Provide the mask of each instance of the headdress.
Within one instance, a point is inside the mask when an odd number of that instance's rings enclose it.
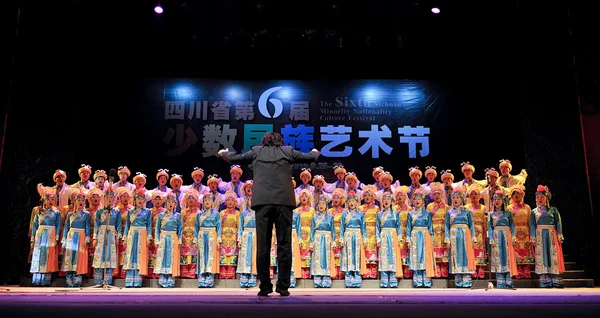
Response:
[[[177,174],[172,174],[170,181],[170,185],[171,184],[176,180],[178,180],[182,183],[183,183],[182,176]]]
[[[217,174],[214,174],[209,176],[207,181],[207,185],[210,185],[212,183],[216,183],[218,185],[220,181]]]
[[[435,192],[439,192],[443,194],[444,192],[444,188],[443,184],[442,184],[438,182],[434,182],[429,185],[430,189],[430,193],[433,195]]]
[[[422,189],[418,188],[412,191],[412,199],[417,198],[415,197],[419,197],[423,199],[424,197],[424,193]]]
[[[475,191],[479,194],[481,194],[484,189],[482,185],[480,183],[476,182],[475,182],[469,186],[467,192],[469,195],[474,191]]]
[[[368,185],[363,188],[363,195],[369,192],[370,192],[374,195],[376,194],[377,190],[377,188],[373,185]]]
[[[536,195],[540,194],[545,195],[548,199],[549,201],[551,198],[551,194],[549,191],[549,190],[548,186],[540,185],[538,185],[536,191]]]
[[[346,199],[346,203],[351,200],[354,200],[358,202],[359,201],[358,198],[357,194],[354,191],[350,191],[347,196]]]
[[[242,193],[245,193],[245,188],[248,186],[253,186],[253,180],[249,180],[245,181],[241,186],[241,189],[240,189]]]
[[[240,175],[243,174],[243,171],[239,165],[232,165],[230,169],[230,174],[236,171],[240,173]]]
[[[53,180],[55,181],[58,176],[62,175],[65,180],[66,180],[67,176],[65,171],[58,169],[57,169],[53,175]]]
[[[87,193],[86,197],[89,201],[91,199],[94,194],[96,194],[100,197],[103,197],[103,191],[98,188],[91,188]]]
[[[465,162],[461,163],[461,171],[464,173],[465,170],[471,170],[473,172],[475,171],[475,167],[473,165],[472,166],[468,160],[467,162]]]
[[[105,171],[103,170],[96,170],[96,171],[93,176],[94,181],[95,180],[99,177],[103,177],[105,181],[106,179],[107,181],[108,177]]]
[[[169,170],[165,169],[159,169],[157,174],[156,175],[156,179],[158,180],[160,176],[165,176],[167,180],[168,178],[169,180],[169,173],[168,175]]]
[[[80,174],[85,171],[86,171],[91,174],[92,172],[92,167],[88,165],[84,164],[83,165],[82,163],[81,168],[78,169],[78,174]]]
[[[204,175],[204,170],[201,168],[195,167],[192,173],[191,174],[191,175],[193,179],[195,175],[199,175],[203,178],[205,174]]]
[[[372,176],[374,177],[376,174],[384,172],[384,168],[382,166],[378,166],[378,167],[373,168]]]
[[[501,159],[500,161],[499,168],[500,170],[504,166],[508,167],[509,171],[513,170],[512,169],[512,165],[510,161],[506,159]]]
[[[302,168],[302,172],[300,174],[300,178],[304,177],[302,176],[304,175],[308,176],[309,180],[310,179],[312,178],[311,171],[309,168]]]
[[[236,200],[238,199],[236,198],[238,198],[236,193],[232,191],[227,191],[224,195],[224,200],[227,200],[228,198],[232,198]]]
[[[380,176],[380,181],[384,180],[385,179],[389,180],[391,184],[392,181],[393,183],[393,177],[391,173],[387,171],[383,172]]]
[[[525,188],[522,184],[515,184],[509,188],[511,198],[515,192],[518,193],[524,194]]]
[[[432,174],[434,174],[434,178],[437,177],[436,167],[434,166],[427,166],[425,171],[425,175],[427,178],[427,175]]]
[[[346,174],[347,172],[347,171],[343,165],[338,165],[334,166],[334,173],[336,176],[339,172],[340,173]]]
[[[213,200],[213,201],[215,200],[215,196],[210,192],[205,192],[202,196],[202,200],[205,200],[203,199],[209,198]]]
[[[117,168],[119,169],[118,170],[117,172],[119,176],[122,173],[126,173],[128,178],[129,176],[130,178],[131,173],[128,167],[126,166],[121,166]]]
[[[486,171],[485,172],[486,176],[496,176],[494,177],[499,178],[499,174],[497,170],[494,168],[488,168],[484,170]]]
[[[145,199],[145,191],[142,190],[144,189],[141,189],[134,191],[134,199],[141,198]]]
[[[116,195],[115,190],[111,187],[105,187],[103,194],[105,196],[103,197],[112,196],[114,197]]]
[[[411,177],[415,174],[417,174],[419,177],[420,178],[422,177],[422,173],[418,166],[414,166],[416,167],[409,168],[409,177]]]
[[[306,189],[301,190],[298,195],[298,199],[299,201],[302,196],[302,195],[306,195],[309,199],[309,206],[314,207],[314,200],[313,193],[309,190],[305,188]]]
[[[148,177],[144,174],[140,172],[136,172],[136,176],[133,179],[134,184],[136,181],[136,180],[140,179],[143,180],[144,183],[146,183],[146,177]]]
[[[454,176],[451,172],[451,170],[447,169],[449,170],[443,170],[439,173],[441,173],[441,177],[442,181],[446,178],[450,178],[453,182],[454,180]]]
[[[347,172],[346,175],[345,179],[346,183],[349,179],[354,179],[357,184],[358,184],[358,180],[356,174],[353,172]]]
[[[346,199],[346,194],[344,190],[340,188],[337,188],[333,190],[332,194],[332,198],[336,196],[339,196],[341,199],[341,204],[344,204]]]
[[[320,181],[324,184],[325,184],[325,180],[323,176],[321,175],[315,175],[313,178],[312,182],[314,185],[316,181]]]
[[[116,191],[117,195],[119,198],[123,195],[126,194],[130,196],[132,195],[131,189],[130,191],[127,187],[118,187]]]

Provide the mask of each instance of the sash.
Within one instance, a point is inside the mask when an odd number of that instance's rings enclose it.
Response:
[[[396,277],[398,278],[402,278],[403,276],[402,263],[401,254],[397,232],[395,229],[389,228],[380,229],[382,233],[390,232],[392,235],[392,240],[393,248],[396,254],[395,258],[396,266]]]
[[[468,270],[471,271],[475,271],[476,269],[475,261],[474,248],[473,250],[472,234],[469,228],[466,224],[455,224],[450,227],[455,229],[459,228],[464,230],[465,232],[466,249],[468,265]]]
[[[257,261],[256,257],[257,253],[257,242],[256,229],[254,228],[246,228],[242,231],[246,232],[250,232],[253,233],[253,237],[252,252],[252,261],[251,272],[253,275],[257,275],[256,261]]]
[[[294,272],[294,277],[296,278],[300,278],[301,276],[301,268],[300,259],[301,261],[300,248],[298,234],[296,230],[292,230],[292,241],[293,255],[294,263],[292,264]]]
[[[556,229],[554,225],[537,225],[537,229],[540,230],[545,230],[543,229],[549,230],[553,237],[557,251],[557,255],[559,272],[561,273],[565,272],[564,256],[563,255],[562,246],[559,241]]]
[[[360,252],[361,258],[360,271],[360,275],[367,274],[367,269],[366,265],[367,259],[366,261],[365,251],[362,233],[361,229],[351,228],[347,229],[345,229],[345,233],[349,233],[356,232],[360,242]]]
[[[139,274],[144,276],[148,274],[148,259],[147,236],[147,231],[146,227],[136,226],[132,226],[129,231],[128,236],[132,238],[134,231],[139,231],[140,235],[138,243],[140,246],[139,250],[140,256],[138,262],[139,270]],[[129,237],[128,240],[129,242]]]
[[[218,245],[219,244],[218,239],[219,239],[217,233],[216,229],[214,228],[201,227],[199,231],[199,235],[203,232],[207,232],[212,236],[214,237],[214,241],[213,245],[214,253],[212,269],[212,273],[215,274],[219,274],[220,272],[220,257]],[[203,219],[201,219],[201,222],[203,222]],[[208,213],[205,215],[208,216]]]
[[[68,232],[79,233],[78,249],[77,254],[77,260],[76,275],[88,274],[88,251],[86,241],[85,229],[71,228]]]
[[[517,270],[516,255],[512,240],[512,235],[508,226],[499,226],[494,228],[494,230],[496,230],[504,232],[504,233],[508,239],[508,251],[509,257],[508,264],[509,262],[510,275],[512,276],[516,276],[518,275]]]
[[[180,276],[180,254],[179,241],[178,236],[176,231],[161,230],[161,240],[166,243],[165,237],[170,236],[172,240],[173,244],[172,251],[172,277],[176,277]],[[164,244],[161,244],[161,248],[165,248]]]

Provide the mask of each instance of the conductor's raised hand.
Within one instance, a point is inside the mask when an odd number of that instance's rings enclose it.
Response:
[[[226,153],[229,152],[228,148],[224,148],[226,149],[222,149],[218,151],[218,155],[221,156]]]

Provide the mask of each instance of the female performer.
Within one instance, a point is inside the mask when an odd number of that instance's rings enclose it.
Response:
[[[198,288],[209,288],[214,287],[214,274],[219,274],[219,267],[220,261],[219,252],[221,240],[221,218],[219,213],[213,209],[213,201],[215,197],[213,193],[209,192],[205,192],[203,196],[203,207],[202,212],[197,215],[195,227],[195,237],[194,242],[197,246],[198,255],[197,260]]]
[[[240,274],[240,287],[245,288],[256,287],[257,277],[256,257],[257,249],[256,224],[255,211],[251,209],[251,196],[243,196],[244,204],[244,210],[241,214],[239,222],[237,239],[239,251],[237,268],[236,272]]]
[[[413,272],[413,286],[417,288],[431,288],[432,283],[431,278],[435,276],[435,258],[432,239],[434,234],[433,229],[433,224],[431,214],[423,208],[425,193],[420,189],[415,189],[412,193],[413,210],[409,212],[407,219],[407,231],[406,236],[410,250],[410,268]]]
[[[514,222],[515,232],[515,250],[517,266],[517,274],[515,278],[531,278],[531,268],[535,263],[535,255],[533,245],[530,239],[530,225],[531,209],[529,205],[523,202],[525,187],[521,184],[516,184],[510,188],[511,204],[506,208],[510,213],[511,211]]]
[[[334,220],[333,216],[327,213],[327,209],[329,201],[327,196],[322,195],[317,200],[317,205],[318,213],[313,217],[311,226],[310,239],[310,247],[312,252],[311,273],[314,278],[314,288],[330,288],[332,283],[331,277],[335,272],[335,261],[333,249],[336,241]]]
[[[354,192],[349,192],[347,199],[347,210],[342,214],[340,232],[340,243],[343,247],[342,252],[340,269],[345,273],[345,284],[346,288],[360,288],[362,285],[362,279],[361,275],[367,271],[366,264],[365,250],[364,246],[367,239],[367,233],[364,213],[357,210],[358,198]]]
[[[180,250],[179,246],[182,236],[182,219],[180,213],[176,212],[177,199],[174,193],[166,193],[165,210],[158,215],[155,230],[155,239],[154,244],[157,250],[154,265],[154,273],[159,275],[158,282],[161,287],[166,288],[174,288],[175,284],[174,277],[180,276]]]
[[[134,198],[135,207],[127,213],[125,228],[124,232],[126,252],[125,253],[123,268],[126,272],[126,277],[125,288],[133,287],[138,288],[142,287],[142,276],[148,275],[148,248],[151,243],[152,237],[152,218],[151,211],[144,207],[146,201],[144,193],[140,191],[136,191]]]
[[[93,239],[92,244],[94,248],[94,252],[92,265],[94,269],[94,285],[101,285],[104,279],[107,285],[112,285],[113,273],[118,264],[117,243],[122,237],[122,219],[119,211],[113,207],[115,200],[115,195],[114,188],[106,187],[104,193],[104,207],[96,213],[95,218]]]
[[[59,236],[61,225],[61,219],[60,212],[53,207],[55,199],[55,193],[48,191],[42,194],[42,207],[34,216],[32,228],[31,244],[32,256],[30,271],[33,275],[32,280],[32,285],[46,286],[50,286],[52,277],[52,273],[58,271],[58,253],[56,247],[59,241]]]
[[[380,288],[398,288],[398,278],[402,278],[402,264],[400,248],[402,234],[401,231],[401,222],[398,212],[392,209],[393,201],[393,197],[392,193],[384,192],[381,198],[381,210],[377,216],[376,232],[378,252],[380,279]]]
[[[82,282],[82,276],[88,272],[88,250],[87,246],[90,242],[90,214],[84,210],[86,195],[80,188],[75,201],[75,210],[67,215],[63,237],[62,245],[64,258],[62,266],[62,271],[66,272],[66,282],[68,287],[80,287]]]
[[[472,234],[475,230],[472,216],[470,211],[463,207],[465,198],[460,190],[454,192],[452,196],[452,208],[447,212],[445,220],[445,243],[450,245],[450,262],[451,266],[450,270],[455,276],[455,287],[460,288],[468,288],[472,287],[471,275],[475,270],[475,258],[472,244],[478,240]]]
[[[512,245],[516,242],[515,230],[512,213],[505,210],[505,197],[502,190],[497,190],[493,196],[493,203],[494,209],[491,215],[488,226],[491,249],[491,263],[490,272],[496,272],[497,288],[514,288],[511,277],[517,275],[517,269],[515,251]]]

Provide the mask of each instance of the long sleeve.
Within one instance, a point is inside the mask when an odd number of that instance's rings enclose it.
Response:
[[[431,214],[429,213],[427,213],[428,228],[429,232],[432,237],[434,236],[433,224]]]
[[[326,216],[330,219],[331,224],[330,231],[331,229],[332,242],[334,242],[336,241],[335,228],[334,221],[334,217],[330,215]]]
[[[36,214],[33,219],[32,232],[30,233],[32,233],[30,241],[33,242],[34,242],[35,238],[35,235],[39,226],[39,221],[38,214]],[[59,231],[59,230],[57,230],[56,232],[58,235]]]
[[[179,242],[181,242],[182,238],[182,233],[183,229],[182,218],[181,214],[178,214],[177,217],[177,233]]]
[[[72,213],[71,211],[69,214],[68,212],[65,222],[65,226],[64,228],[62,242],[66,242],[67,237],[70,229],[70,221]]]
[[[376,230],[375,232],[376,236],[376,240],[379,241],[380,239],[380,233],[382,225],[381,226],[382,219],[381,214],[382,216],[382,213],[378,213],[376,219]]]
[[[532,240],[535,239],[536,235],[536,225],[535,213],[531,212],[533,213],[530,213],[530,237]]]
[[[488,220],[487,233],[488,236],[487,236],[490,240],[490,242],[493,238],[493,218],[490,216]]]
[[[147,240],[150,241],[152,240],[152,236],[150,235],[152,232],[152,213],[148,210],[146,214],[146,229],[148,234],[147,236]]]
[[[467,215],[468,223],[469,228],[473,236],[474,238],[475,236],[475,231],[473,217],[471,212],[469,211],[467,211]],[[482,233],[485,234],[485,233],[486,232]]]
[[[117,235],[117,237],[118,239],[123,237],[122,234],[122,220],[119,209],[115,211],[117,211],[116,216],[115,228]]]
[[[196,218],[194,226],[194,236],[193,243],[196,244],[198,235],[199,234],[200,224],[200,220],[201,212],[196,215]]]
[[[238,242],[241,241],[243,231],[244,227],[244,219],[246,214],[245,213],[241,213],[239,218],[237,236],[237,240]]]
[[[559,209],[554,208],[553,209],[555,213],[555,225],[557,232],[557,236],[558,234],[559,238],[563,237],[562,222],[560,214],[558,210]]]
[[[508,212],[507,211],[507,215],[509,224],[510,231],[513,238],[516,238],[516,234],[514,221],[512,213]]]
[[[217,216],[216,229],[218,237],[219,244],[220,242],[221,244],[222,230],[222,224],[220,215],[217,213],[216,212]]]
[[[93,239],[97,239],[98,231],[99,231],[100,221],[102,213],[104,213],[104,209],[101,209],[99,214],[97,211],[94,218],[95,219],[93,231]]]
[[[412,216],[410,212],[407,215],[406,232],[406,237],[407,241],[410,241],[411,236],[412,232]]]
[[[225,160],[231,163],[235,163],[246,164],[251,163],[255,156],[255,152],[254,149],[252,149],[242,154],[238,154],[234,152],[229,152],[221,154],[221,157]]]
[[[445,223],[444,221],[445,227],[445,232],[444,230],[445,235],[444,236],[445,240],[449,240],[450,234],[450,226],[451,228],[450,219],[450,213],[446,213],[445,218]]]
[[[127,212],[126,218],[126,222],[124,231],[124,235],[122,236],[127,237],[128,235],[129,229],[131,225],[130,218],[130,216],[131,210]]]
[[[366,223],[364,214],[361,214],[361,218],[360,216],[361,222],[361,228],[363,237],[363,241],[366,242],[367,242],[368,236],[367,237]]]
[[[318,216],[313,216],[311,222],[310,234],[309,236],[310,240],[309,241],[311,245],[314,241],[314,238],[316,223],[315,221]]]
[[[297,235],[300,241],[301,240],[302,240],[301,226],[301,222],[300,217],[299,215],[296,219],[296,229]]]
[[[343,211],[340,221],[340,235],[339,240],[341,241],[343,239],[345,231],[345,227],[346,223],[345,221],[346,217],[346,213],[344,212]]]
[[[154,234],[155,242],[160,242],[161,225],[163,217],[164,217],[162,213],[158,215]]]
[[[55,219],[54,223],[55,229],[55,239],[58,243],[59,239],[59,235],[61,227],[61,217],[60,212],[57,211],[56,215],[55,213]]]
[[[85,230],[86,242],[89,242],[90,238],[91,231],[91,227],[90,223],[91,219],[91,215],[88,213],[87,212],[85,219]]]
[[[394,214],[395,212],[396,227],[397,235],[399,239],[400,241],[402,237],[402,229],[400,215],[398,212],[393,211]]]
[[[318,158],[320,154],[321,153],[310,151],[312,152],[304,153],[294,150],[292,150],[292,158],[295,164],[296,163],[308,163],[315,162]]]

